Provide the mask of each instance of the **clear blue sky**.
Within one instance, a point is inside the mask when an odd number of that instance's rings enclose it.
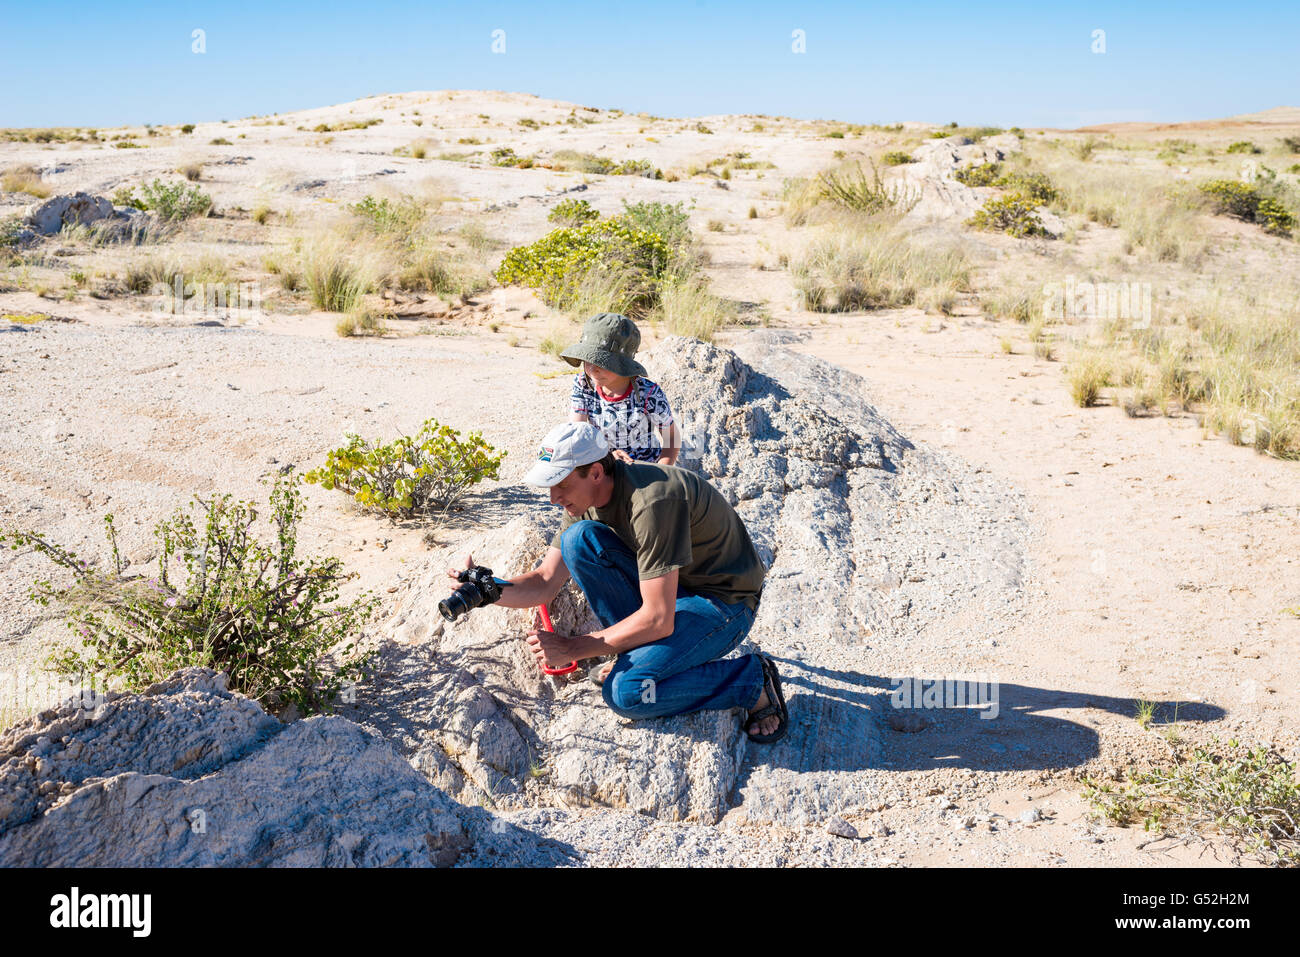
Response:
[[[1300,4],[1297,0],[1073,2],[739,2],[735,0],[533,3],[295,2],[120,3],[1,0],[0,58],[6,77],[0,101],[0,126],[160,124],[226,119],[327,105],[378,93],[443,88],[505,90],[666,116],[755,113],[859,122],[926,121],[1032,126],[1071,126],[1119,120],[1170,121],[1213,118],[1300,102]],[[505,30],[506,53],[492,53],[492,30]],[[206,53],[192,53],[194,29],[205,30]],[[1106,53],[1092,53],[1094,29],[1105,30]],[[806,35],[806,53],[792,53],[792,31]]]

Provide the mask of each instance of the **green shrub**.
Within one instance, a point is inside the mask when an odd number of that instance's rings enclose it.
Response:
[[[1012,172],[997,178],[995,185],[1021,194],[1037,204],[1042,205],[1055,201],[1058,197],[1059,193],[1046,174],[1039,172],[1032,173],[1024,172]]]
[[[1283,137],[1281,143],[1282,147],[1289,152],[1295,154],[1300,154],[1300,136]]]
[[[564,309],[589,270],[614,270],[627,273],[633,282],[628,301],[629,308],[639,312],[653,305],[657,294],[656,285],[668,261],[670,248],[663,236],[638,227],[623,217],[599,220],[575,227],[562,227],[554,230],[532,244],[509,250],[494,276],[502,284],[517,283],[534,288],[549,305]]]
[[[1001,174],[1001,163],[993,162],[963,167],[958,169],[954,173],[954,178],[959,182],[971,187],[988,187],[994,185]]]
[[[0,248],[11,248],[17,246],[23,227],[19,217],[11,216],[0,220]]]
[[[398,233],[408,235],[424,219],[424,213],[418,204],[409,199],[395,202],[387,198],[379,199],[367,194],[361,201],[348,206],[349,210],[366,224],[369,228],[378,233]]]
[[[512,148],[506,147],[500,147],[491,151],[490,156],[492,165],[500,167],[525,168],[531,168],[535,162],[534,157],[521,157],[515,154]]]
[[[1296,218],[1283,204],[1273,197],[1261,195],[1259,188],[1252,184],[1234,180],[1215,180],[1200,184],[1199,189],[1210,201],[1213,212],[1260,224],[1267,231],[1288,236],[1296,223]]]
[[[586,200],[570,198],[560,201],[548,216],[548,221],[566,226],[577,226],[599,218],[599,212]]]
[[[624,175],[639,176],[659,180],[664,178],[661,171],[648,161],[629,159],[614,166],[610,171],[610,175]]]
[[[1229,154],[1258,154],[1262,152],[1260,148],[1248,141],[1237,141],[1229,145],[1225,151]]]
[[[1255,221],[1261,225],[1265,231],[1279,235],[1290,235],[1296,224],[1296,218],[1288,209],[1275,199],[1268,197],[1262,197],[1259,201],[1255,214]]]
[[[1028,197],[1016,192],[1010,192],[1003,196],[990,199],[966,224],[980,230],[1003,232],[1018,238],[1049,235],[1039,221],[1035,211],[1038,204]]]
[[[261,523],[270,536],[258,536],[258,510],[249,502],[232,502],[230,495],[195,501],[202,509],[197,522],[183,510],[156,526],[154,534],[160,547],[157,576],[127,575],[117,545],[113,515],[105,517],[114,570],[100,573],[73,553],[29,531],[0,535],[13,549],[28,545],[74,575],[73,585],[59,589],[46,580],[35,581],[30,597],[45,606],[53,599],[68,610],[68,626],[80,635],[83,647],[52,653],[47,665],[60,674],[124,682],[127,691],[138,691],[184,667],[201,666],[228,673],[230,687],[274,709],[293,704],[304,714],[329,707],[346,681],[361,676],[368,657],[357,652],[354,637],[375,611],[377,600],[366,595],[344,604],[337,600],[341,583],[353,578],[335,557],[300,558],[297,554],[298,525],[305,509],[295,478],[280,476],[271,491],[268,517]],[[336,667],[328,668],[323,659],[344,641]]]
[[[180,132],[184,134],[192,134],[196,125],[187,123],[181,126]]]
[[[894,166],[908,164],[915,162],[915,159],[908,153],[904,151],[891,151],[884,154],[883,161],[887,166]]]
[[[691,242],[691,234],[689,226],[689,216],[682,203],[670,204],[659,202],[643,202],[631,204],[624,201],[624,208],[620,218],[637,228],[660,236],[673,251]]]
[[[230,140],[223,137],[219,137],[211,140],[209,145],[216,145],[220,146],[229,145],[233,145]]]
[[[1232,739],[1224,746],[1216,738],[1210,745],[1178,748],[1173,765],[1145,771],[1127,771],[1127,780],[1113,784],[1086,777],[1084,795],[1094,815],[1122,826],[1141,822],[1147,832],[1189,839],[1217,832],[1260,860],[1271,865],[1295,866],[1300,863],[1300,792],[1295,765],[1267,746],[1247,747]]]
[[[1287,168],[1286,172],[1296,175],[1300,175],[1300,163],[1291,166]]]
[[[486,479],[498,479],[501,462],[507,452],[498,452],[475,431],[462,440],[460,432],[428,418],[415,436],[403,436],[387,444],[371,443],[354,434],[348,434],[348,445],[328,452],[325,466],[307,472],[305,481],[348,493],[359,506],[396,518],[432,517],[434,513],[445,514],[475,485]]]
[[[177,221],[194,217],[207,215],[213,204],[212,198],[195,186],[187,187],[184,182],[167,183],[159,178],[141,186],[140,208],[156,213],[163,221]]]
[[[146,208],[142,201],[134,195],[132,187],[122,186],[112,195],[111,202],[116,206],[124,206],[131,207],[142,210]]]

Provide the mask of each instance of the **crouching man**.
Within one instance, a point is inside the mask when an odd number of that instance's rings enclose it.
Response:
[[[542,665],[559,668],[569,661],[614,655],[601,683],[604,700],[620,715],[635,719],[668,716],[702,710],[745,708],[744,727],[751,740],[762,744],[779,740],[787,731],[788,715],[775,663],[763,654],[718,661],[742,641],[752,625],[762,590],[764,568],[743,523],[726,499],[698,474],[675,467],[616,461],[598,430],[587,423],[568,423],[549,431],[525,483],[550,489],[550,501],[565,508],[563,524],[537,568],[513,580],[497,603],[523,609],[552,601],[570,576],[585,595],[602,628],[586,635],[564,635],[539,629],[528,634],[529,647]]]

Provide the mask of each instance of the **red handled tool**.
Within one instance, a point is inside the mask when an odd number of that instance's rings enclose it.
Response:
[[[555,669],[543,666],[542,667],[543,672],[549,675],[563,675],[571,673],[577,669],[578,665],[576,660],[561,668]],[[547,605],[544,603],[539,606],[543,627],[548,631],[553,633],[554,630]]]

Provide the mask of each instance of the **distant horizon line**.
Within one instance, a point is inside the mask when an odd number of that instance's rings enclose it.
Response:
[[[92,123],[62,124],[45,124],[30,126],[0,126],[12,130],[63,129],[115,129],[134,126],[151,127],[182,125],[187,122],[204,123],[229,123],[275,116],[282,116],[341,106],[377,98],[418,94],[498,94],[525,97],[581,108],[591,108],[591,104],[545,96],[527,91],[494,89],[445,88],[441,89],[414,89],[397,92],[387,91],[322,105],[296,108],[269,113],[255,113],[232,120],[187,120],[175,122],[126,122],[109,125]],[[1236,120],[1245,123],[1267,123],[1266,119],[1250,119],[1268,114],[1289,111],[1300,113],[1300,106],[1278,105],[1225,116],[1184,119],[1133,119],[1134,109],[1118,109],[1114,111],[1116,119],[1092,119],[1076,126],[1033,125],[1021,128],[1059,132],[1085,131],[1098,126],[1139,125],[1178,125],[1221,122]],[[666,120],[681,120],[715,118],[754,118],[814,123],[834,123],[857,126],[915,124],[938,127],[946,126],[954,120],[941,122],[915,119],[905,120],[861,122],[830,117],[800,117],[787,114],[772,114],[749,112],[718,112],[683,115],[665,115],[643,110],[630,110],[619,107],[594,107],[604,112],[618,111],[630,116],[647,115]],[[973,122],[960,124],[968,127],[999,124]],[[1110,111],[1098,110],[1086,112],[1105,113]]]

